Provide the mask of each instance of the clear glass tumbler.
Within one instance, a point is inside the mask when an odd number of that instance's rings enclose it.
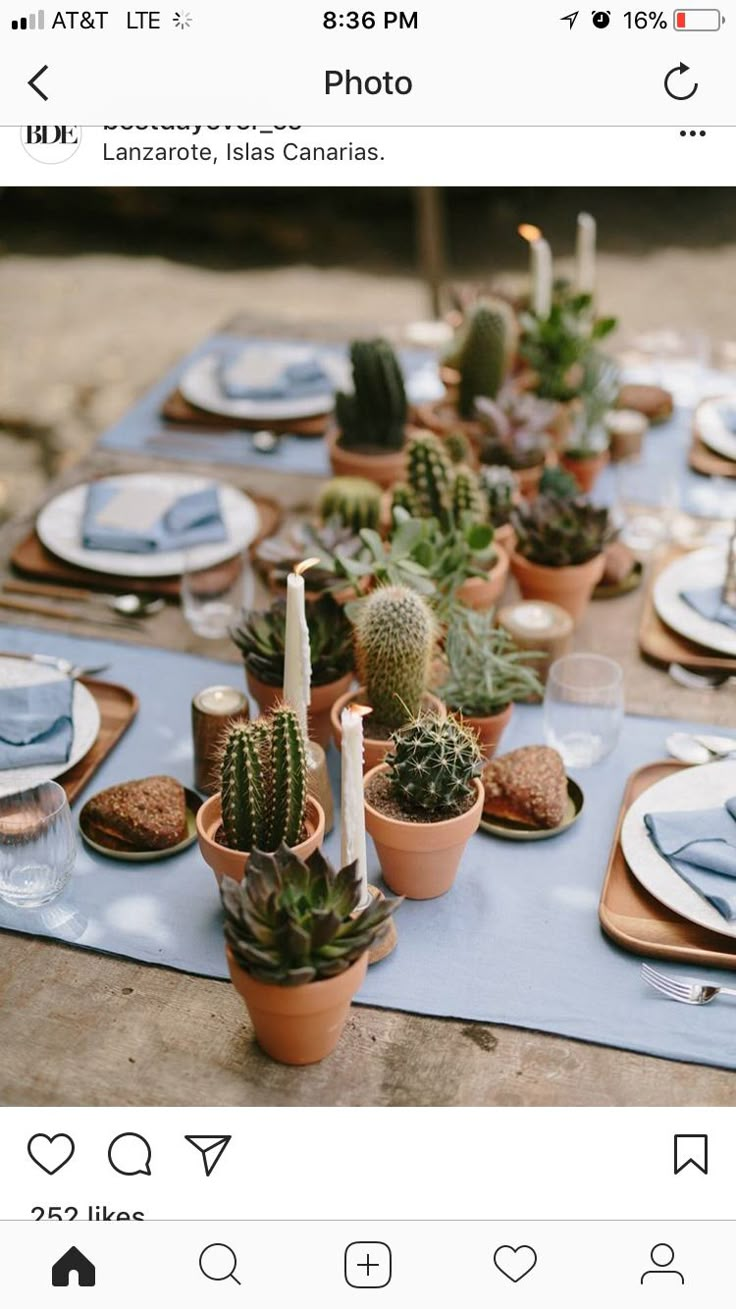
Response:
[[[551,666],[546,687],[544,705],[544,726],[546,743],[561,754],[566,767],[581,768],[593,765],[608,755],[617,745],[623,724],[624,708],[623,673],[621,667],[612,659],[594,654],[579,653],[562,657]]]
[[[16,907],[33,908],[49,903],[61,893],[70,879],[76,856],[76,834],[66,794],[58,783],[50,781],[12,795],[0,796],[0,899]]]
[[[246,552],[215,567],[202,568],[198,560],[198,551],[189,551],[181,581],[181,598],[184,615],[193,632],[200,637],[213,640],[226,638],[232,625],[236,622],[242,611],[253,607],[255,588],[254,578],[249,556]]]

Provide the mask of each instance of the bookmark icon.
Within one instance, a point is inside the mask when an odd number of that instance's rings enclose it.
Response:
[[[188,1135],[184,1138],[201,1153],[205,1174],[208,1178],[211,1175],[232,1138],[228,1135]]]

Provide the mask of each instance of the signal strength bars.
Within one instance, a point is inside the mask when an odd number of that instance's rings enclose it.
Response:
[[[45,14],[44,10],[40,10],[35,13],[31,13],[26,17],[11,20],[11,29],[24,31],[29,30],[36,30],[43,31],[45,26]]]

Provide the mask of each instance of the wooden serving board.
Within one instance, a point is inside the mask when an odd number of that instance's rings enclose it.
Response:
[[[624,819],[632,803],[646,790],[660,780],[687,766],[676,761],[666,760],[644,766],[632,774],[627,782],[599,904],[599,917],[604,932],[623,948],[637,954],[695,964],[702,966],[736,969],[736,939],[720,935],[689,922],[662,905],[641,886],[631,872],[623,854],[620,839]]]
[[[93,696],[99,708],[101,717],[100,729],[96,741],[84,757],[73,767],[57,779],[66,792],[70,805],[75,800],[134,720],[139,708],[139,698],[124,686],[100,680],[82,679],[83,683]]]
[[[318,437],[323,435],[330,420],[329,414],[300,419],[250,420],[228,417],[200,409],[190,404],[178,389],[166,399],[162,408],[162,417],[179,428],[183,427],[214,432],[238,430],[255,431],[265,429],[274,432],[306,437]]]
[[[11,565],[14,572],[26,578],[92,590],[154,594],[176,601],[180,594],[181,579],[177,576],[135,578],[97,572],[74,565],[62,560],[46,549],[34,529],[16,545],[11,558]],[[265,497],[251,496],[259,511],[260,522],[258,534],[252,544],[251,549],[277,529],[281,521],[282,511],[276,502]],[[239,564],[231,559],[210,570],[213,583],[221,576],[225,582]]]
[[[653,591],[656,578],[661,571],[685,552],[676,550],[670,551],[652,572],[643,602],[639,630],[639,644],[642,655],[653,662],[664,665],[677,663],[696,669],[703,668],[721,670],[736,673],[736,657],[709,650],[676,633],[661,620],[654,606]]]

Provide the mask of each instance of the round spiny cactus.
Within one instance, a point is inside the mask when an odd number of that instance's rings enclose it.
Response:
[[[431,662],[437,634],[435,618],[425,598],[403,586],[385,586],[374,591],[361,603],[355,622],[357,666],[359,679],[364,686],[377,723],[387,728],[397,728],[420,712],[428,682]]]
[[[319,513],[323,523],[335,518],[343,527],[348,527],[356,533],[365,528],[375,529],[379,526],[381,507],[381,490],[375,483],[363,478],[346,476],[334,478],[326,484],[319,501]]]
[[[515,342],[516,327],[511,307],[501,300],[478,303],[466,327],[460,351],[459,368],[461,376],[458,408],[462,418],[471,419],[474,415],[476,397],[496,398],[508,373]]]
[[[484,764],[476,735],[453,718],[442,718],[434,714],[426,714],[408,723],[393,734],[392,739],[394,753],[387,756],[391,788],[397,802],[408,811],[418,810],[427,814],[464,812],[473,794],[473,781],[480,773]]]
[[[407,455],[408,480],[418,514],[422,517],[435,517],[442,523],[446,522],[449,509],[452,466],[439,438],[429,432],[413,439],[409,445]]]

